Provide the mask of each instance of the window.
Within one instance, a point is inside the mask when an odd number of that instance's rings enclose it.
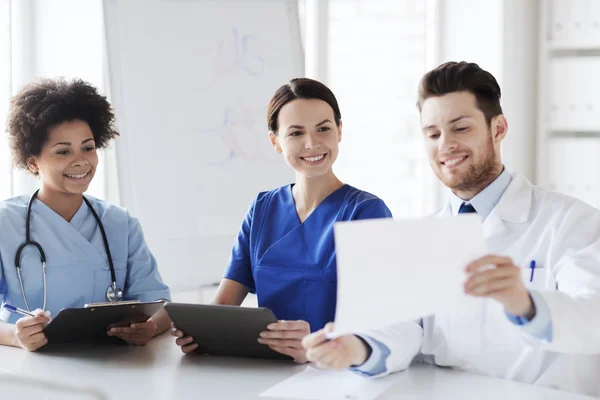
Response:
[[[7,115],[8,104],[10,97],[11,90],[10,83],[11,70],[10,61],[10,43],[11,39],[10,32],[10,0],[0,0],[0,123],[2,127],[0,135],[0,199],[4,199],[10,197],[12,193],[11,166],[11,159],[4,127]]]
[[[381,197],[396,217],[424,215],[433,211],[428,208],[428,192],[433,190],[425,155],[421,141],[418,111],[415,106],[418,82],[427,69],[426,56],[426,2],[422,0],[329,0],[328,84],[336,95],[341,109],[343,122],[343,137],[336,172],[343,181]]]
[[[37,77],[64,77],[68,79],[77,77],[87,81],[98,88],[101,93],[106,93],[104,37],[102,5],[101,0],[80,1],[76,0],[46,0],[42,2],[23,2],[7,0],[0,0],[0,118],[4,132],[4,127],[9,98],[25,84]],[[5,133],[0,140],[0,200],[13,196],[30,193],[38,186],[38,182],[27,173],[11,169],[11,158]],[[106,152],[100,151],[96,175],[89,188],[88,194],[104,199],[106,192]],[[13,47],[31,50],[18,52],[28,55],[20,57],[11,48],[11,41]],[[116,179],[112,179],[112,185],[116,185]],[[20,74],[10,72],[19,70]]]

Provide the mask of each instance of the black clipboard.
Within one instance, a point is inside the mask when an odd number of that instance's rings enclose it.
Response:
[[[45,327],[44,332],[48,340],[48,344],[39,350],[57,345],[72,344],[127,344],[121,338],[107,336],[108,326],[127,326],[133,323],[145,322],[161,308],[166,303],[161,301],[143,303],[137,302],[123,302],[92,304],[85,308],[74,308],[64,309]]]
[[[195,352],[210,355],[244,357],[287,360],[293,360],[289,356],[278,353],[263,344],[257,342],[260,332],[267,330],[267,325],[278,321],[272,311],[266,308],[248,308],[235,306],[168,303],[164,307],[177,328],[189,336],[193,337],[198,346]]]

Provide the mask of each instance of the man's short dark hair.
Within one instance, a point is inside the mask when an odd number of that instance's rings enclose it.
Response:
[[[494,117],[503,113],[500,103],[501,94],[501,90],[496,80],[492,74],[480,68],[476,63],[462,62],[447,62],[430,71],[424,75],[419,84],[417,106],[420,112],[424,102],[429,98],[456,92],[470,92],[475,96],[478,108],[483,112],[488,126]]]

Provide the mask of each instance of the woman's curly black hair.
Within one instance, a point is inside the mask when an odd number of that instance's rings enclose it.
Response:
[[[114,114],[111,106],[106,97],[98,93],[97,88],[82,80],[78,79],[68,80],[61,78],[57,79],[41,79],[27,85],[11,99],[6,126],[15,166],[26,169],[29,157],[39,155],[43,146],[47,140],[49,128],[61,123],[76,120],[81,120],[87,122],[93,134],[96,148],[104,148],[110,140],[119,134],[114,125]]]

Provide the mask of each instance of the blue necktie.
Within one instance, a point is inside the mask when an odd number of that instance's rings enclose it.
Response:
[[[465,213],[476,213],[476,211],[472,205],[471,204],[463,203],[462,204],[459,209],[458,213],[460,214]]]

